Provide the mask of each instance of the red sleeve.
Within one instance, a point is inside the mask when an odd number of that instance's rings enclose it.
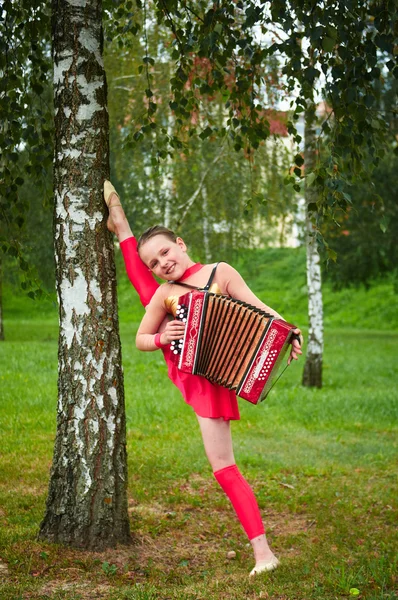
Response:
[[[149,303],[153,295],[159,287],[159,284],[154,277],[149,269],[141,260],[137,251],[137,243],[136,238],[133,236],[121,242],[120,245],[125,263],[127,275],[139,295],[141,302],[145,308]]]

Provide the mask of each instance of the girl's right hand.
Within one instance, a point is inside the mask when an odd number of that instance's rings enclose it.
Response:
[[[179,339],[183,338],[185,329],[185,323],[177,320],[173,320],[168,322],[164,330],[161,334],[160,340],[161,344],[166,345],[173,341],[179,340]]]

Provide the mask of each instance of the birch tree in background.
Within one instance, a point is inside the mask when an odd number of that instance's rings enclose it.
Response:
[[[56,282],[60,317],[57,429],[47,506],[39,537],[55,542],[97,550],[118,543],[126,543],[130,540],[127,506],[127,480],[124,393],[117,311],[116,284],[112,242],[106,227],[106,217],[102,194],[103,181],[109,174],[108,121],[105,74],[102,57],[102,0],[52,0],[55,130],[55,146],[54,169]]]
[[[306,239],[308,306],[309,327],[306,357],[302,381],[304,386],[315,387],[322,387],[323,338],[323,310],[320,257],[317,244],[315,223],[316,213],[317,190],[315,186],[308,185],[308,181],[306,177],[305,195],[306,205]],[[313,172],[316,160],[316,112],[314,102],[309,102],[305,112],[304,149],[304,164],[306,172]]]

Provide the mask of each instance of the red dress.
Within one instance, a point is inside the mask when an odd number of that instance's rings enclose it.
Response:
[[[168,367],[168,375],[171,380],[181,392],[186,403],[190,405],[198,416],[210,418],[224,418],[224,420],[240,420],[238,404],[235,392],[210,382],[202,376],[185,373],[178,369],[172,360],[170,346],[161,349]],[[141,260],[137,252],[137,242],[133,236],[120,243],[128,276],[139,295],[143,306],[147,306],[159,285],[154,278],[151,272]]]

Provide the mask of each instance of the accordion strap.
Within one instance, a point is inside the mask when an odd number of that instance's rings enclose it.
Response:
[[[219,262],[217,262],[212,271],[209,279],[206,285],[203,289],[204,291],[208,291],[209,290],[214,278],[216,271],[217,268],[221,261]]]
[[[219,261],[213,268],[208,281],[206,285],[202,288],[184,283],[179,281],[171,281],[168,283],[172,284],[175,284],[183,286],[192,289],[203,291],[209,291],[211,285],[213,281],[218,265],[224,261]]]

